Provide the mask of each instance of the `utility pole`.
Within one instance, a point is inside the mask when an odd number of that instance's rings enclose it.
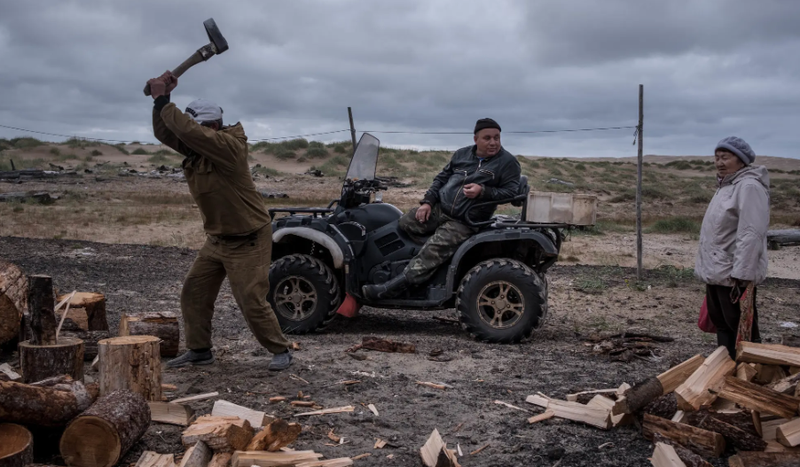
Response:
[[[643,250],[642,227],[642,213],[641,209],[642,201],[643,156],[643,85],[639,84],[639,117],[637,129],[638,143],[637,172],[636,205],[636,231],[637,237],[636,241],[637,255],[637,280],[641,280],[643,271]]]
[[[351,107],[348,107],[348,114],[351,134],[353,149],[353,154],[355,154],[356,144],[356,134],[354,126],[352,111]]]

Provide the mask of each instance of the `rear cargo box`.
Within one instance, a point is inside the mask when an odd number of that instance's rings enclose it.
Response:
[[[541,223],[564,224],[580,226],[587,226],[594,225],[596,221],[597,203],[597,197],[592,195],[546,192],[530,192],[525,217],[527,222]]]

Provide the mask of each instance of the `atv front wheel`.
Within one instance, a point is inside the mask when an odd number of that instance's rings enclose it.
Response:
[[[519,261],[508,259],[494,259],[480,263],[467,272],[462,280],[458,291],[457,306],[461,322],[476,339],[493,343],[515,343],[530,336],[544,318],[547,307],[547,290],[542,278],[533,270]]]
[[[283,257],[274,262],[269,271],[269,279],[271,286],[267,299],[275,312],[283,332],[294,334],[304,334],[321,328],[333,319],[341,300],[340,288],[336,277],[328,266],[318,259],[307,255],[296,254]]]

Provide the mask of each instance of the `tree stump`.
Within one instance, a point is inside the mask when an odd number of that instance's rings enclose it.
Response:
[[[18,267],[10,263],[0,261],[0,345],[13,340],[19,334],[21,319],[27,308],[28,283],[26,277]]]
[[[123,389],[130,390],[142,395],[148,401],[161,401],[162,393],[161,385],[162,377],[161,373],[160,338],[153,336],[122,336],[98,341],[98,347],[100,382],[100,391],[102,396],[117,390]]]
[[[162,341],[160,345],[161,353],[161,357],[174,357],[178,355],[180,340],[180,330],[177,315],[173,313],[159,313],[155,312],[132,315],[125,314],[120,318],[119,336],[149,335],[159,337]]]
[[[14,382],[0,382],[0,419],[7,421],[29,425],[53,427],[64,426],[71,420],[88,408],[97,399],[99,391],[96,385],[84,386],[80,381],[74,381],[66,376],[41,381],[33,385]]]
[[[23,426],[10,423],[0,423],[0,467],[23,467],[29,464],[33,463],[33,438],[30,432]]]
[[[86,315],[88,324],[88,331],[105,331],[109,330],[106,315],[106,307],[104,294],[92,292],[77,292],[70,301],[70,315],[76,309],[81,310],[80,313]],[[59,302],[68,297],[68,293],[64,295],[59,295],[57,299]]]
[[[139,394],[126,390],[112,392],[102,397],[93,405],[69,424],[60,440],[60,452],[67,465],[71,467],[111,467],[144,435],[150,423],[150,410],[144,398]]]
[[[32,383],[60,375],[68,375],[74,380],[83,381],[84,342],[80,339],[62,336],[57,344],[47,345],[35,345],[28,341],[19,344],[20,367],[24,383]]]

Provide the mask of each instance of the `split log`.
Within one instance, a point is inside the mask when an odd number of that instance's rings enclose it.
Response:
[[[65,331],[63,328],[59,336],[59,343],[65,338],[76,338],[82,340],[84,345],[84,352],[83,357],[84,361],[92,361],[98,354],[98,342],[105,339],[112,337],[108,331],[85,331],[81,330],[69,331]],[[72,312],[70,309],[70,315]]]
[[[23,375],[23,382],[31,383],[62,375],[68,375],[74,380],[83,381],[84,371],[84,343],[80,339],[68,337],[61,337],[57,344],[34,345],[30,340],[19,344],[20,369]]]
[[[800,445],[800,417],[779,426],[776,431],[776,440],[781,444],[788,447],[795,447]]]
[[[145,433],[151,421],[149,408],[145,400],[140,394],[127,390],[119,390],[103,396],[87,410],[70,423],[61,438],[60,447],[61,455],[69,467],[110,467],[116,464]]]
[[[184,431],[182,437],[182,443],[186,446],[190,446],[200,441],[205,442],[214,452],[230,452],[242,450],[248,445],[253,436],[253,430],[247,420],[241,420],[241,427],[232,421],[217,422],[201,416],[197,421]],[[226,417],[210,417],[213,418],[228,418]]]
[[[75,331],[88,331],[89,327],[89,321],[85,309],[79,308],[73,309],[71,304],[69,310],[64,306],[56,311],[57,320],[61,325],[61,333],[66,330]],[[66,318],[63,317],[66,312],[67,314]],[[60,302],[57,297],[58,302]],[[60,336],[64,334],[59,334]]]
[[[740,451],[762,451],[766,449],[767,445],[766,441],[756,435],[731,424],[724,422],[713,416],[708,416],[703,418],[697,426],[700,428],[718,433],[724,437],[727,445],[732,446]]]
[[[146,313],[134,315],[123,314],[120,320],[119,331],[119,336],[147,335],[159,337],[162,341],[160,345],[161,353],[161,357],[174,357],[178,355],[180,340],[180,330],[177,315],[173,313],[168,313]]]
[[[17,266],[0,260],[0,345],[13,340],[20,332],[20,325],[23,314],[27,311],[27,303],[28,287],[27,278]]]
[[[260,451],[238,451],[233,453],[231,460],[231,467],[272,466],[291,466],[302,465],[306,462],[312,462],[317,461],[323,456],[313,451],[297,451],[273,453]]]
[[[592,407],[573,402],[563,401],[540,396],[527,396],[526,402],[554,411],[556,417],[581,422],[603,429],[609,429],[611,426],[611,411],[603,408]]]
[[[356,345],[346,350],[346,352],[354,352],[360,349],[364,349],[385,352],[412,353],[416,353],[415,345],[397,342],[385,339],[374,337],[364,337],[361,344]]]
[[[757,371],[754,364],[744,363],[740,363],[737,367],[736,373],[736,377],[745,381],[751,382],[756,375]]]
[[[672,446],[681,461],[688,467],[713,467],[712,464],[708,463],[705,459],[690,450],[670,439],[665,437],[659,433],[654,434],[653,442],[666,444]]]
[[[794,452],[740,452],[735,455],[730,457],[728,465],[732,467],[796,467],[800,466],[800,453]]]
[[[769,413],[784,418],[791,418],[797,414],[798,408],[800,408],[800,399],[780,393],[765,387],[760,386],[740,380],[734,377],[726,377],[722,386],[718,392],[720,397],[734,402],[751,410]]]
[[[175,467],[174,456],[173,454],[161,454],[151,451],[144,451],[138,460],[134,467]]]
[[[0,423],[0,467],[24,467],[33,463],[33,437],[29,431],[24,427],[20,425],[9,423]]]
[[[785,394],[794,395],[796,388],[800,382],[800,373],[796,373],[798,374],[791,375],[770,384],[767,387],[775,391]]]
[[[686,411],[698,410],[701,406],[710,404],[718,397],[709,389],[716,389],[723,384],[724,378],[735,371],[736,363],[731,360],[727,350],[724,346],[719,346],[688,378],[675,391],[679,408]]]
[[[259,428],[268,424],[276,419],[262,411],[257,411],[223,400],[216,400],[211,413],[212,416],[219,416],[223,417],[228,416],[238,417],[249,421],[250,425],[254,428]]]
[[[140,394],[148,401],[162,401],[162,388],[161,361],[158,338],[153,336],[126,336],[106,339],[98,342],[100,392],[104,395],[120,389],[126,389]]]
[[[587,406],[599,408],[605,410],[610,414],[615,402],[607,396],[598,394],[587,404]],[[617,415],[611,415],[610,421],[613,427],[628,425],[634,423],[634,417],[629,414],[621,414]]]
[[[742,342],[738,348],[737,353],[737,361],[742,362],[756,363],[777,365],[800,366],[800,348],[790,347],[782,345],[768,344],[761,344],[749,342]]]
[[[208,467],[229,467],[230,463],[231,463],[232,453],[214,453],[211,460],[208,465]]]
[[[679,423],[653,416],[649,414],[644,414],[644,418],[642,426],[643,430],[643,436],[647,439],[652,441],[656,432],[667,438],[668,438],[702,456],[707,457],[720,457],[725,449],[725,442],[724,438],[721,434]]]
[[[28,314],[30,319],[31,335],[30,343],[33,345],[51,345],[56,344],[56,333],[57,325],[54,310],[55,306],[52,282],[52,278],[48,276],[38,275],[28,275]]]
[[[764,421],[761,422],[762,432],[762,439],[768,442],[773,441],[777,441],[777,428],[791,421],[792,420],[779,418],[774,420]]]
[[[183,426],[187,426],[195,419],[194,410],[187,406],[174,403],[150,401],[148,403],[151,413],[151,420],[155,422]]]
[[[302,426],[297,423],[289,423],[281,419],[276,419],[265,427],[258,433],[253,438],[246,448],[247,451],[265,451],[275,452],[288,445],[296,441],[302,430]]]
[[[207,444],[202,441],[199,441],[187,449],[180,464],[180,467],[207,467],[213,455],[213,453]]]
[[[77,292],[70,300],[70,313],[75,309],[79,309],[83,311],[87,317],[89,331],[109,331],[106,315],[106,306],[104,294],[91,292]],[[58,295],[59,302],[68,297],[68,295]]]
[[[615,414],[625,413],[629,414],[637,412],[656,399],[665,394],[668,394],[674,391],[690,377],[703,363],[705,359],[701,355],[697,355],[680,364],[656,376],[645,380],[628,389],[615,407],[613,413]]]
[[[663,443],[656,443],[653,455],[652,456],[651,462],[654,467],[687,467],[685,463],[681,460],[673,447]]]
[[[420,454],[422,459],[423,464],[427,467],[458,467],[457,458],[452,450],[447,449],[446,444],[441,437],[437,429],[434,429],[426,442],[420,450]]]
[[[63,426],[92,405],[97,398],[99,392],[96,385],[85,386],[79,381],[74,381],[68,377],[50,378],[32,385],[13,382],[0,382],[0,420],[41,426]]]
[[[755,377],[752,382],[763,385],[769,384],[783,379],[788,376],[786,371],[780,366],[776,365],[756,364],[755,368],[757,372]]]

